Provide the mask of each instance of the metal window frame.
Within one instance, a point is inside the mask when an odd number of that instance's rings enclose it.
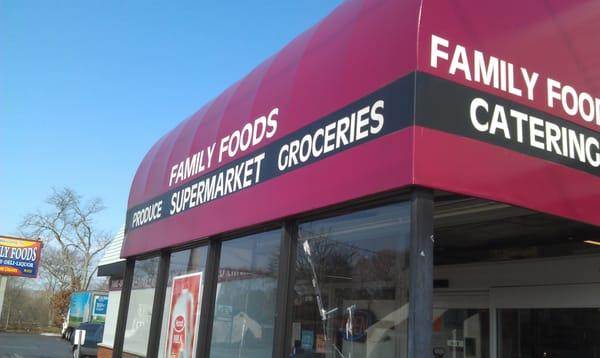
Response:
[[[152,312],[146,357],[158,357],[159,355],[160,338],[163,316],[163,309],[165,302],[165,297],[169,273],[170,259],[171,253],[164,251],[161,252],[157,277],[155,285]]]
[[[287,357],[289,353],[291,338],[291,331],[293,299],[293,289],[295,281],[296,259],[297,241],[298,227],[296,222],[290,220],[283,224],[281,230],[281,236],[279,260],[279,265],[274,330],[272,357]]]
[[[432,333],[433,289],[433,245],[434,241],[433,230],[433,208],[434,196],[432,190],[419,187],[414,187],[411,192],[410,205],[410,241],[409,264],[409,304],[408,327],[408,358],[419,358],[432,356],[432,343],[431,339]]]
[[[135,263],[136,259],[130,257],[126,262],[125,270],[119,305],[118,315],[112,354],[112,358],[118,358],[122,357],[123,353],[124,336],[125,332],[130,296],[132,288]]]
[[[197,343],[196,358],[200,358],[209,357],[211,345],[214,312],[216,301],[216,293],[218,281],[218,276],[219,264],[221,253],[221,240],[216,239],[210,241],[209,246],[203,290],[202,295],[202,303],[200,309],[200,320],[199,329],[197,333]]]

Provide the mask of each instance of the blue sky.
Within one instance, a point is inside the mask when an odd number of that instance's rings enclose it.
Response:
[[[101,229],[114,232],[123,224],[130,185],[137,166],[146,152],[157,139],[302,32],[320,20],[339,4],[339,0],[269,1],[77,1],[40,1],[2,0],[0,4],[0,188],[1,192],[0,234],[18,234],[18,226],[25,214],[44,207],[44,201],[54,188],[71,187],[86,198],[101,197],[107,208],[98,218],[97,224]]]

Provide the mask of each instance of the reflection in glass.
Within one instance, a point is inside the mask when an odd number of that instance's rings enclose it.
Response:
[[[146,356],[152,312],[154,294],[159,263],[159,256],[136,261],[134,269],[132,288],[128,310],[123,349],[124,352],[135,354],[144,357]]]
[[[171,301],[174,299],[172,288],[174,279],[190,277],[186,275],[201,273],[205,271],[206,260],[208,248],[204,246],[172,253],[170,258],[169,273],[165,297],[165,303],[162,322],[159,351],[160,356],[168,357],[167,353],[168,337],[167,331],[170,323],[176,318],[171,309],[171,305],[177,303]],[[200,312],[202,293],[205,277],[198,277],[202,284],[194,294],[200,299],[193,304],[196,308],[195,320],[192,329],[187,338],[189,339],[193,338],[193,346],[197,348],[198,344],[197,340],[198,326],[200,318]],[[192,350],[191,357],[195,357],[195,350]]]
[[[249,236],[234,240],[228,241],[222,243],[212,336],[210,357],[224,357],[264,358],[272,356],[273,331],[275,311],[279,249],[279,245],[281,238],[281,232],[278,230]]]
[[[354,213],[347,215],[302,224],[299,228],[297,263],[290,357],[344,357],[348,358],[371,357],[406,357],[408,305],[408,284],[409,206],[406,202]]]

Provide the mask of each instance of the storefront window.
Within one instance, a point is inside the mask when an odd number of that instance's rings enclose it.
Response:
[[[118,314],[123,280],[121,279],[115,279],[111,278],[109,282],[108,303],[106,317],[104,327],[102,345],[112,348],[113,347],[117,323]]]
[[[279,248],[281,237],[281,231],[277,230],[269,232],[262,233],[222,243],[218,283],[216,297],[210,356],[214,358],[228,357],[261,358],[272,356],[273,332],[276,300]]]
[[[198,247],[191,249],[172,253],[170,258],[169,273],[164,306],[159,349],[159,356],[164,357],[195,357],[198,342],[197,336],[200,317],[200,310],[202,298],[202,290],[206,278],[204,276],[208,247]]]
[[[406,357],[407,346],[408,296],[409,207],[408,203],[400,203],[303,224],[299,228],[298,247],[292,329],[292,341],[290,345],[290,357],[353,357]]]
[[[132,288],[128,310],[125,332],[123,350],[125,352],[145,357],[147,350],[155,288],[159,264],[159,257],[154,257],[148,259],[136,261],[134,271]]]

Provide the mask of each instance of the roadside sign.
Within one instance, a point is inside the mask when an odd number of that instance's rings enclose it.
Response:
[[[13,276],[33,278],[37,277],[42,245],[42,241],[30,240],[16,237],[0,236],[0,276]]]

